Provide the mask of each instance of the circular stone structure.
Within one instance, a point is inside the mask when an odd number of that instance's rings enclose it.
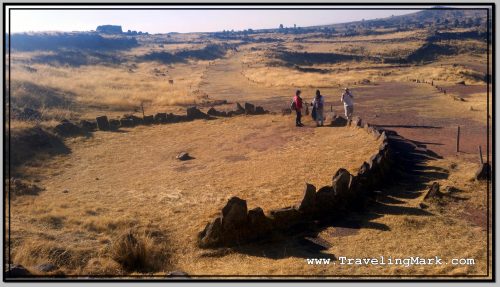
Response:
[[[36,197],[20,198],[12,203],[12,230],[14,238],[26,236],[23,230],[30,230],[30,234],[43,234],[56,238],[54,245],[60,237],[60,245],[74,246],[96,256],[99,249],[106,248],[107,239],[128,228],[151,228],[166,231],[173,251],[173,260],[180,263],[200,252],[196,245],[196,236],[206,223],[218,213],[230,197],[235,196],[246,199],[249,208],[262,207],[265,211],[297,204],[301,201],[306,182],[319,186],[331,185],[332,176],[341,167],[354,174],[365,160],[378,151],[379,142],[362,128],[328,127],[315,128],[310,120],[304,128],[295,128],[292,116],[270,115],[256,116],[243,116],[213,120],[199,120],[182,123],[125,128],[122,132],[95,132],[92,138],[78,138],[66,140],[72,153],[55,157],[39,166],[30,168],[30,174],[37,174],[41,179],[40,184],[47,189]],[[56,229],[40,223],[40,213],[43,209],[44,216],[62,219]],[[181,152],[188,152],[193,158],[188,161],[180,161],[175,158]],[[72,191],[63,194],[63,189]]]

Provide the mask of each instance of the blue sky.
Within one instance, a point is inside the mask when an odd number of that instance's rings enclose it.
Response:
[[[206,32],[213,31],[270,28],[275,28],[282,24],[286,26],[307,26],[348,22],[364,19],[371,19],[388,17],[416,12],[416,10],[276,10],[151,10],[11,10],[11,29],[12,33],[32,31],[85,31],[94,30],[99,25],[105,24],[122,25],[124,30],[134,30],[152,33],[183,32]]]

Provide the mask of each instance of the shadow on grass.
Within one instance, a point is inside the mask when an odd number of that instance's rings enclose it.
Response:
[[[292,257],[301,258],[326,258],[335,259],[335,256],[326,252],[331,246],[328,240],[328,231],[325,236],[323,232],[330,228],[337,229],[348,229],[355,234],[363,229],[372,229],[382,231],[392,231],[389,225],[374,221],[386,215],[397,216],[405,215],[420,216],[433,216],[431,212],[415,207],[404,205],[407,199],[414,199],[422,195],[422,191],[432,182],[439,179],[446,179],[448,175],[448,170],[427,164],[431,161],[440,158],[440,156],[416,143],[402,138],[394,132],[386,131],[392,142],[391,146],[393,155],[397,162],[392,176],[396,178],[390,186],[382,188],[382,192],[374,196],[369,205],[359,213],[349,213],[339,214],[331,218],[325,218],[296,225],[285,232],[276,233],[270,239],[240,246],[230,249],[234,252],[273,259],[280,259]],[[456,200],[466,200],[463,198],[456,198]]]

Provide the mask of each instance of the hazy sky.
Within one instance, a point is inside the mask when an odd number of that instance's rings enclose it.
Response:
[[[134,30],[152,33],[181,32],[200,32],[230,30],[235,30],[267,28],[276,28],[281,24],[288,26],[295,24],[299,26],[306,26],[339,23],[367,19],[373,19],[416,12],[416,10],[11,10],[11,29],[12,33],[31,31],[85,31],[94,30],[99,25],[107,24],[122,25],[123,31]]]

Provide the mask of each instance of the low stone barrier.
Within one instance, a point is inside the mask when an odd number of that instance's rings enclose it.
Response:
[[[245,103],[245,108],[238,103],[236,105],[236,110],[227,112],[223,111],[218,111],[211,107],[208,112],[204,113],[196,107],[189,107],[186,111],[186,115],[177,115],[170,113],[158,113],[154,115],[145,115],[142,117],[127,114],[119,119],[108,119],[106,115],[97,117],[95,121],[82,120],[77,124],[63,119],[54,129],[55,132],[61,136],[72,136],[90,133],[96,130],[105,131],[110,131],[119,129],[121,127],[134,127],[140,125],[165,124],[184,122],[200,119],[212,119],[215,117],[228,117],[245,114],[248,115],[260,115],[270,113],[262,107],[253,105],[249,103]]]
[[[373,192],[387,183],[392,176],[391,172],[395,162],[391,146],[391,141],[385,132],[365,123],[364,130],[373,136],[375,140],[380,141],[379,150],[360,166],[356,175],[350,174],[345,168],[341,168],[332,176],[332,185],[324,186],[317,190],[314,185],[307,183],[301,201],[295,205],[278,209],[270,210],[267,215],[262,208],[258,207],[248,210],[246,201],[237,197],[232,197],[222,209],[220,215],[207,224],[203,230],[198,234],[198,245],[203,248],[227,246],[234,246],[271,236],[275,232],[290,230],[295,226],[306,223],[312,220],[335,216],[350,210],[363,210]],[[336,115],[332,122],[341,123],[351,128],[361,128],[361,118],[355,118],[347,125],[348,121]]]

